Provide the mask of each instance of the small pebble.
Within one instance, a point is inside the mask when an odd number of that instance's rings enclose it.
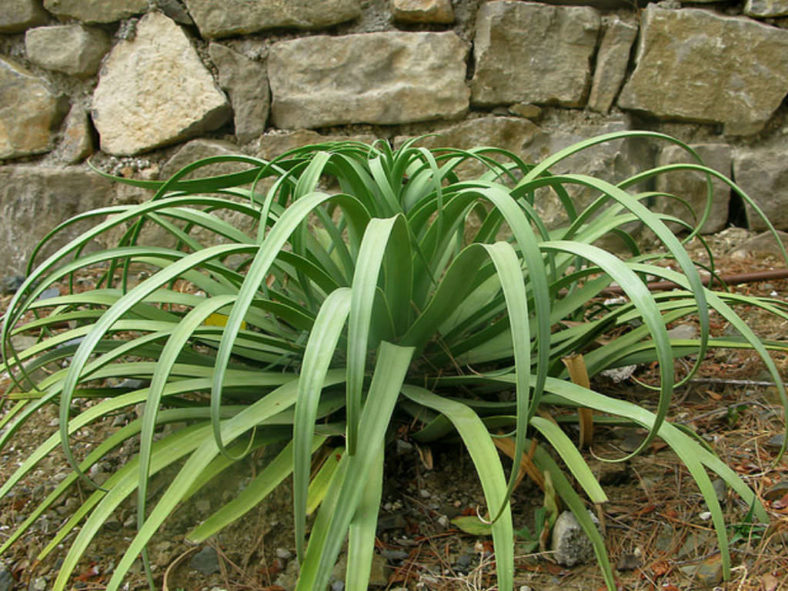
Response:
[[[419,492],[419,494],[421,497],[426,499],[431,497],[431,493],[426,489],[420,489]]]
[[[408,553],[401,550],[384,550],[380,553],[386,560],[391,561],[400,561],[404,560],[408,557]]]
[[[289,560],[292,556],[292,554],[288,549],[281,547],[277,548],[276,547],[275,553],[277,557],[283,560]]]
[[[439,525],[445,529],[448,529],[450,524],[448,517],[445,515],[441,515],[438,519],[438,521]]]

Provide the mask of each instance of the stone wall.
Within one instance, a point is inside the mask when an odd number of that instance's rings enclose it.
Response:
[[[144,200],[144,192],[111,185],[88,169],[85,160],[118,174],[159,179],[193,158],[234,151],[269,158],[283,150],[326,138],[390,139],[395,145],[408,136],[437,131],[430,144],[466,147],[482,144],[506,147],[531,161],[594,134],[627,129],[665,131],[697,146],[710,165],[736,179],[779,227],[788,230],[788,0],[694,1],[689,7],[677,0],[639,6],[625,0],[557,0],[553,3],[467,0],[4,0],[0,16],[0,275],[20,272],[36,240],[63,218],[91,207]],[[566,164],[570,169],[616,179],[645,166],[673,162],[678,156],[673,148],[629,141],[603,147]],[[703,231],[716,232],[731,223],[730,211],[742,210],[753,230],[764,226],[719,184],[712,216]],[[685,191],[692,200],[700,192],[698,180],[679,174],[661,180],[657,190]],[[540,204],[544,215],[551,217],[551,203]]]

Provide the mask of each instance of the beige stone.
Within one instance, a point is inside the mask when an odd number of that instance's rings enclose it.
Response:
[[[749,16],[757,18],[771,18],[784,16],[788,16],[788,0],[747,0],[744,9],[744,13]]]
[[[652,209],[656,211],[672,215],[694,226],[706,206],[707,194],[706,176],[699,172],[684,171],[665,174],[656,177],[656,191],[675,195],[687,201],[694,211],[694,215],[682,204],[672,199],[659,198]],[[700,232],[706,234],[713,233],[724,229],[728,220],[731,188],[725,182],[715,178],[712,182],[713,195],[710,215]],[[702,159],[705,165],[721,173],[727,177],[731,176],[731,148],[726,144],[696,144],[691,146]],[[679,146],[671,145],[662,149],[656,163],[661,166],[679,163],[697,163],[689,153]],[[675,231],[686,230],[677,224],[668,224]]]
[[[168,179],[182,168],[201,159],[217,156],[231,156],[241,154],[237,146],[230,142],[217,140],[195,139],[184,144],[165,162],[160,171],[159,178],[164,180]],[[188,179],[234,173],[250,168],[250,165],[239,162],[224,162],[201,167],[181,178]]]
[[[607,25],[597,57],[595,70],[588,105],[591,110],[603,113],[608,113],[620,89],[626,73],[630,52],[637,34],[637,26],[628,23],[614,17]]]
[[[596,42],[601,23],[599,13],[592,8],[555,6],[528,2],[499,1],[483,4],[477,16],[474,49],[476,67],[472,83],[472,103],[480,105],[490,105],[524,102],[557,104],[567,106],[583,106],[591,78],[590,61],[596,47]]]
[[[220,3],[215,0],[185,0],[188,10],[198,27],[203,37],[215,38],[253,33],[261,30],[282,27],[289,27],[303,29],[314,29],[326,27],[348,21],[361,15],[361,0],[224,0]]]
[[[455,33],[395,33],[387,32],[350,35],[337,37],[317,36],[276,43],[272,46],[268,60],[268,71],[272,94],[272,121],[277,127],[293,129],[357,123],[394,124],[460,116],[467,110],[469,93],[465,82],[467,48]]]
[[[80,77],[90,76],[96,73],[103,57],[112,45],[108,35],[100,29],[75,24],[40,27],[28,30],[25,36],[25,47],[28,58],[34,63],[45,69],[53,70]]]
[[[46,12],[42,10],[40,0],[3,0],[0,12],[0,33],[15,33],[23,31],[28,28],[45,23],[47,19]]]
[[[218,43],[210,43],[209,52],[212,60],[218,69],[220,86],[228,93],[232,105],[235,130],[235,134],[240,142],[245,143],[259,136],[264,132],[269,112],[270,103],[267,70],[264,64],[254,61],[235,51]]]
[[[660,118],[724,123],[726,134],[743,135],[759,132],[788,93],[788,32],[741,17],[726,17],[701,9],[666,10],[651,4],[643,11],[636,69],[621,93],[618,103],[622,108],[648,112]]]
[[[44,0],[44,7],[50,12],[58,16],[74,18],[86,23],[111,23],[147,11],[149,6],[148,0]]]
[[[473,119],[437,130],[432,134],[418,140],[417,145],[432,149],[449,148],[468,150],[479,147],[492,147],[505,149],[527,161],[534,162],[536,155],[534,148],[535,142],[544,135],[539,127],[527,119],[515,117],[500,117],[488,116]],[[457,171],[460,177],[466,179],[475,177],[483,173],[486,169],[485,165],[477,161],[469,160],[458,167]],[[394,141],[396,146],[401,145],[409,137],[397,137]]]
[[[737,184],[755,203],[777,229],[788,230],[788,166],[786,166],[786,148],[769,149],[741,149],[734,154],[733,165],[734,178]],[[746,211],[749,229],[755,231],[765,230],[767,225],[754,209],[748,205]]]
[[[94,148],[91,128],[87,112],[81,106],[75,105],[70,110],[65,122],[61,140],[56,151],[56,155],[59,160],[67,164],[74,164],[80,162],[93,153]]]
[[[532,104],[523,102],[524,103],[517,103],[509,106],[508,111],[512,114],[517,116],[535,120],[541,116],[542,112],[542,108]]]
[[[454,21],[454,12],[451,4],[451,0],[391,0],[391,10],[395,21],[407,23],[428,23],[449,24]]]
[[[93,98],[93,121],[99,133],[102,149],[111,154],[130,155],[185,139],[218,127],[228,120],[230,111],[226,98],[200,60],[194,48],[180,27],[164,15],[157,13],[149,13],[139,21],[135,40],[118,42],[104,64]]]
[[[53,131],[62,119],[64,112],[64,101],[52,91],[46,82],[33,74],[14,61],[0,56],[0,159],[12,158],[49,151],[52,147]]]
[[[748,238],[741,244],[735,247],[729,254],[735,258],[747,258],[748,256],[767,255],[782,257],[782,251],[777,240],[778,237],[784,248],[788,250],[788,232],[781,231],[777,231],[777,238],[770,232],[766,231]]]
[[[333,142],[353,141],[371,144],[378,138],[371,134],[359,134],[347,136],[343,135],[323,135],[311,130],[301,129],[293,131],[268,133],[260,138],[256,156],[269,161],[291,150],[309,145]]]
[[[0,275],[23,272],[27,261],[38,241],[55,226],[79,213],[108,204],[112,183],[92,171],[78,167],[56,168],[28,165],[0,166],[0,218],[3,222],[0,226],[0,250],[4,255],[0,260]],[[83,222],[60,232],[36,260],[40,263],[47,256],[89,227],[91,222]]]

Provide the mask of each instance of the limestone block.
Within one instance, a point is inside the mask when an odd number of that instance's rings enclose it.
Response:
[[[526,102],[521,102],[509,106],[508,110],[511,114],[534,120],[539,118],[542,113],[542,108]]]
[[[280,42],[273,45],[268,58],[268,71],[272,94],[272,121],[279,128],[307,128],[354,123],[395,124],[460,116],[467,110],[469,93],[465,80],[467,48],[455,33],[412,33],[384,32],[331,37],[317,36]]]
[[[583,105],[591,78],[590,64],[601,23],[600,15],[594,8],[554,6],[539,3],[502,1],[483,4],[477,16],[474,50],[476,69],[471,85],[473,104],[492,105],[519,102],[548,103],[574,107]]]
[[[67,164],[74,164],[83,160],[93,153],[94,148],[91,128],[87,112],[80,106],[75,105],[71,109],[65,121],[61,142],[56,151],[56,155],[59,160]]]
[[[608,113],[620,89],[626,73],[631,48],[637,34],[637,26],[622,21],[615,17],[607,26],[597,57],[595,70],[588,105],[591,110],[603,113]]]
[[[733,165],[734,180],[753,200],[777,229],[788,230],[788,167],[786,167],[786,149],[741,149],[734,154]],[[752,207],[747,206],[746,212],[749,229],[755,231],[763,230],[768,227]]]
[[[686,171],[660,175],[656,181],[656,191],[673,194],[686,200],[695,212],[694,217],[684,205],[674,200],[659,199],[652,209],[675,216],[694,226],[706,205],[707,189],[706,177],[701,173]],[[717,232],[725,228],[729,217],[730,187],[719,179],[712,179],[713,196],[711,213],[700,232],[705,234]],[[731,173],[732,152],[728,144],[699,144],[691,146],[703,160],[705,165],[729,177]],[[696,163],[691,155],[677,145],[671,145],[662,149],[656,163],[661,166],[678,163]],[[679,228],[678,223],[669,225],[676,232]]]
[[[573,6],[589,6],[594,8],[606,10],[611,9],[627,8],[631,10],[637,6],[645,3],[641,1],[635,2],[631,0],[545,0],[546,4],[560,5],[564,6],[568,5]],[[724,1],[722,0],[705,0],[706,1]],[[697,0],[701,2],[704,0]]]
[[[450,0],[391,0],[391,6],[392,14],[395,21],[407,23],[428,23],[449,24],[454,21],[454,13]]]
[[[759,132],[788,92],[788,31],[765,25],[746,18],[722,16],[702,9],[666,10],[651,4],[643,11],[636,69],[617,100],[620,107],[648,112],[660,118],[724,123],[726,134],[745,135]]]
[[[0,10],[0,33],[14,33],[23,31],[30,27],[45,23],[47,19],[46,12],[42,10],[40,0],[3,0],[2,10]]]
[[[148,0],[44,0],[44,7],[50,12],[60,17],[70,17],[86,23],[110,23],[142,13],[148,10]]]
[[[419,140],[417,145],[432,149],[441,148],[455,148],[464,150],[485,146],[507,149],[527,161],[533,162],[536,155],[534,151],[535,140],[545,135],[539,127],[527,119],[516,117],[500,117],[488,116],[473,119],[435,131],[434,135],[430,135]],[[486,168],[482,163],[468,162],[459,167],[458,172],[462,178],[469,178],[481,174]],[[408,137],[397,137],[394,145],[401,145]]]
[[[282,27],[289,27],[303,29],[314,29],[327,27],[354,19],[361,14],[360,0],[225,0],[221,2],[214,0],[186,0],[186,5],[202,36],[208,38],[215,38],[252,33],[261,30]]]
[[[196,139],[184,144],[164,163],[158,177],[164,181],[184,167],[198,160],[215,156],[221,156],[236,155],[240,153],[238,147],[230,142],[216,140]],[[251,165],[241,162],[224,162],[226,163],[213,164],[200,168],[187,174],[183,179],[197,178],[227,174],[248,169]]]
[[[784,16],[788,16],[788,0],[747,0],[744,9],[744,13],[749,16],[757,18],[770,18]]]
[[[371,134],[358,134],[349,136],[341,135],[323,135],[311,130],[302,129],[293,131],[278,131],[265,134],[260,139],[256,156],[269,161],[286,152],[306,145],[343,141],[353,141],[371,144],[378,138]]]
[[[589,147],[559,162],[551,168],[551,172],[558,174],[567,173],[588,175],[614,183],[624,180],[636,173],[653,167],[655,163],[654,146],[645,140],[631,139],[611,141]],[[571,127],[552,129],[537,137],[530,149],[533,155],[530,159],[537,162],[569,146],[592,137],[623,131],[631,128],[627,118],[610,118],[583,122]],[[564,207],[553,191],[545,189],[538,192],[535,204],[538,213],[550,228],[560,227],[566,223],[568,218]],[[599,196],[596,192],[578,184],[565,184],[565,188],[569,194],[577,210],[581,211]]]
[[[63,102],[45,82],[15,62],[0,56],[0,160],[45,152],[51,148],[53,129],[62,119],[64,113]]]
[[[167,16],[179,24],[193,26],[194,22],[181,0],[156,0],[157,7]]]
[[[181,28],[163,14],[149,13],[138,22],[136,37],[132,40],[119,42],[105,61],[93,99],[93,121],[99,133],[102,150],[111,154],[130,155],[185,139],[218,127],[228,120],[230,111],[226,98],[200,60],[196,51]]]
[[[239,141],[244,143],[261,135],[264,131],[269,112],[270,103],[267,71],[264,65],[226,47],[217,43],[211,43],[209,47],[210,56],[219,71],[219,84],[228,93],[233,110],[235,134]]]
[[[25,37],[25,46],[28,59],[43,68],[62,72],[73,76],[86,77],[96,73],[103,57],[112,45],[109,36],[100,29],[85,27],[78,24],[40,27],[27,30]]]
[[[3,222],[0,226],[0,250],[4,255],[0,260],[0,275],[23,272],[28,258],[38,241],[55,226],[79,213],[108,204],[112,183],[92,171],[78,167],[56,168],[28,165],[0,166],[0,218]],[[37,261],[41,262],[58,247],[62,246],[90,226],[87,222],[72,226],[57,236],[52,245],[39,254]]]

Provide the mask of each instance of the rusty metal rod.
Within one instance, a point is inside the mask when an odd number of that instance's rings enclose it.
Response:
[[[745,273],[725,275],[720,275],[719,278],[724,284],[731,285],[783,279],[788,278],[788,269],[775,269],[777,270],[760,271]],[[678,284],[670,281],[657,281],[646,284],[650,291],[665,291],[680,287]],[[619,286],[615,285],[604,289],[599,293],[602,295],[623,295],[625,291]],[[708,286],[712,276],[703,276],[702,281],[704,286]]]

